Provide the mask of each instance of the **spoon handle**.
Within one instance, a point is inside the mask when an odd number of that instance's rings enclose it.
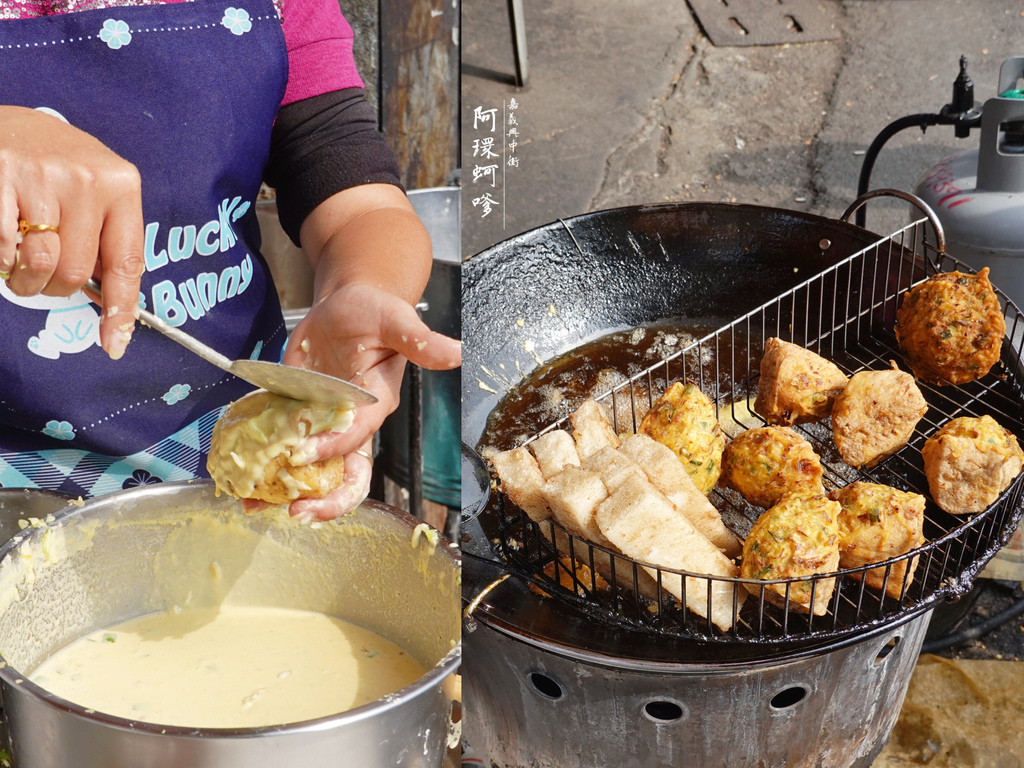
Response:
[[[157,316],[140,307],[138,311],[140,321],[180,344],[212,364],[226,371],[231,372],[232,360],[171,325]],[[102,297],[101,284],[91,277],[83,286]]]

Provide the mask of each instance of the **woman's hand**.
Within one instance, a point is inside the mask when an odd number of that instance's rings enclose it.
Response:
[[[81,289],[86,280],[95,275],[103,282],[100,334],[102,348],[115,360],[122,356],[134,329],[140,282],[144,267],[144,235],[140,177],[136,168],[90,135],[47,113],[19,107],[1,106],[0,111],[0,263],[0,269],[12,292],[20,296],[36,295],[69,296]],[[58,230],[19,232],[19,222],[54,227]]]
[[[355,383],[378,396],[379,403],[357,407],[352,426],[344,432],[318,435],[310,461],[343,454],[346,464],[346,480],[339,489],[320,500],[306,499],[293,502],[289,510],[295,516],[328,520],[353,509],[368,495],[371,462],[354,451],[364,451],[369,455],[372,436],[398,404],[402,379],[407,359],[427,369],[446,370],[461,365],[461,342],[431,331],[419,317],[413,306],[426,284],[431,264],[430,240],[401,190],[389,185],[368,185],[341,192],[319,206],[302,225],[302,241],[316,268],[315,305],[291,335],[283,360],[285,364],[317,370]]]
[[[350,510],[364,499],[369,488],[369,462],[354,451],[363,450],[369,453],[372,437],[387,416],[397,408],[406,359],[426,368],[440,370],[457,367],[461,361],[460,342],[432,331],[420,320],[414,308],[403,300],[376,287],[364,285],[348,285],[320,300],[294,331],[284,358],[285,364],[317,370],[347,380],[370,391],[378,397],[377,403],[356,408],[352,426],[344,432],[325,433],[316,438],[315,460],[344,454],[346,463],[346,481],[342,487],[322,500],[303,500],[292,503],[292,513],[324,519]]]

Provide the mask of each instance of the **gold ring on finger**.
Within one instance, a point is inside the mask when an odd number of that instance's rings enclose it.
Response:
[[[27,233],[36,232],[42,232],[51,231],[56,233],[59,231],[57,226],[45,224],[32,224],[23,219],[19,220],[19,233],[23,238]]]
[[[374,462],[373,456],[366,451],[361,449],[359,449],[352,452],[366,458],[370,465],[373,466]]]

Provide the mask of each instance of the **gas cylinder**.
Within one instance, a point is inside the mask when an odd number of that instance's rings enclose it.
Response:
[[[1005,60],[1000,69],[998,95],[984,102],[981,118],[981,133],[979,147],[947,157],[925,173],[917,182],[914,192],[934,210],[944,228],[947,253],[977,270],[989,266],[991,281],[1020,308],[1024,307],[1024,81],[1024,55]]]

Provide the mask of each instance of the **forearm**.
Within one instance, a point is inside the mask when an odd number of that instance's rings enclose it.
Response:
[[[320,204],[303,222],[300,234],[303,249],[315,269],[315,302],[348,285],[362,284],[374,286],[413,305],[419,299],[429,277],[432,257],[429,236],[401,189],[389,184],[369,184],[340,191]]]
[[[310,368],[351,381],[376,395],[378,402],[358,408],[352,426],[342,432],[326,433],[318,437],[315,454],[321,458],[346,454],[346,483],[349,477],[348,461],[362,462],[352,451],[369,446],[369,440],[398,403],[406,360],[426,368],[442,370],[460,365],[461,344],[429,329],[413,309],[429,278],[432,261],[430,239],[401,189],[391,184],[365,184],[336,193],[317,206],[301,224],[300,241],[315,269],[315,293],[313,306],[291,335],[283,360],[284,364]],[[319,502],[303,501],[292,504],[292,514],[325,518],[335,516],[350,504],[332,495]]]

